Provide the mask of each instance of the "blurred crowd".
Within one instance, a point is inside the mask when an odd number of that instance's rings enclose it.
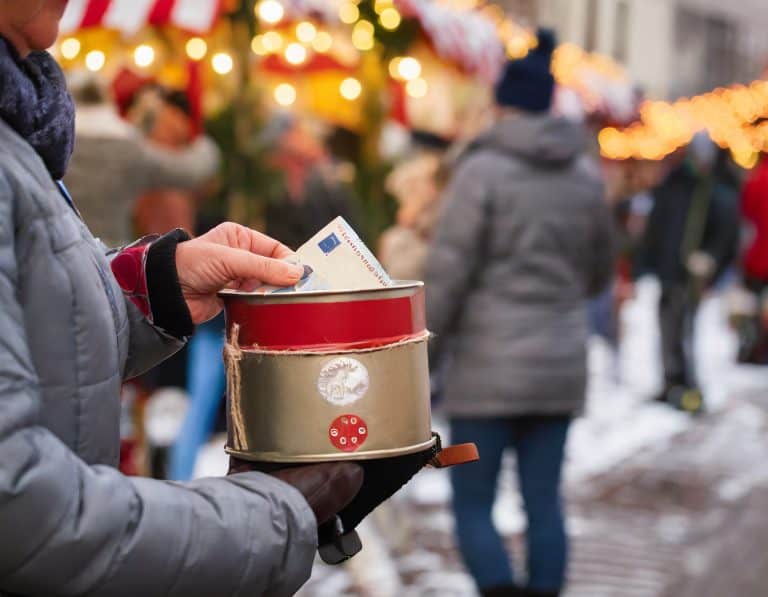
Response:
[[[708,410],[692,351],[697,309],[709,293],[726,294],[731,324],[739,339],[737,361],[756,366],[768,366],[768,155],[750,172],[743,171],[704,132],[663,162],[602,163],[595,149],[596,131],[552,114],[551,35],[543,32],[538,45],[525,59],[509,62],[496,88],[494,111],[485,117],[486,127],[451,138],[415,130],[395,155],[385,189],[397,204],[393,222],[373,247],[392,278],[427,281],[429,327],[435,334],[431,355],[434,406],[449,419],[453,442],[477,442],[482,462],[453,470],[451,481],[458,547],[482,595],[559,595],[567,581],[568,547],[560,488],[564,449],[571,423],[584,410],[587,380],[587,342],[596,335],[617,352],[622,342],[621,311],[642,276],[657,277],[661,290],[658,311],[664,380],[651,399],[695,416]],[[110,246],[123,246],[131,239],[179,227],[199,234],[225,218],[208,199],[216,194],[220,154],[183,92],[140,80],[121,80],[110,88],[94,77],[74,73],[70,82],[78,108],[76,151],[65,181],[91,231]],[[223,429],[223,320],[203,324],[185,351],[123,388],[122,471],[184,481],[193,477],[200,448]],[[365,216],[354,190],[354,170],[336,141],[349,132],[327,129],[292,114],[271,117],[258,139],[279,182],[267,191],[261,220],[265,232],[295,249],[337,215],[343,216],[355,229],[365,228]],[[528,519],[526,577],[518,580],[490,515],[506,450],[515,451],[520,490]]]

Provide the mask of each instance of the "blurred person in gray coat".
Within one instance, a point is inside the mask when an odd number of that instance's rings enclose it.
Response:
[[[205,136],[199,137],[183,149],[175,150],[152,142],[137,127],[122,119],[101,83],[91,75],[73,76],[73,93],[77,106],[76,133],[76,146],[64,181],[78,201],[78,207],[84,219],[96,237],[109,246],[123,246],[133,238],[132,215],[135,202],[147,191],[171,189],[193,190],[202,186],[216,174],[219,164],[219,151],[213,142]],[[158,112],[167,108],[159,91],[141,94],[145,103],[155,98],[156,106],[144,108],[144,112]]]
[[[324,464],[264,474],[244,468],[226,478],[201,480],[185,484],[125,477],[115,469],[119,454],[119,394],[122,380],[136,376],[180,348],[197,324],[212,318],[222,309],[215,292],[230,284],[249,284],[258,281],[287,286],[298,282],[304,270],[280,260],[292,253],[278,242],[237,224],[225,224],[192,241],[181,231],[150,239],[119,252],[110,252],[90,234],[61,182],[74,144],[74,108],[60,68],[44,49],[54,44],[67,0],[4,0],[0,8],[0,332],[0,595],[28,596],[159,597],[280,596],[293,594],[308,578],[317,549],[317,525],[329,521],[355,497],[362,483],[362,468],[353,464]]]
[[[453,501],[459,545],[465,561],[483,596],[560,595],[566,578],[567,546],[559,489],[564,449],[570,422],[584,407],[586,381],[587,299],[603,290],[611,279],[613,267],[612,219],[598,171],[585,154],[586,135],[580,126],[550,115],[554,83],[549,67],[555,42],[553,33],[542,30],[537,48],[524,59],[508,62],[497,85],[498,118],[490,130],[477,139],[460,162],[447,192],[427,266],[428,323],[435,336],[433,366],[445,359],[449,366],[444,367],[444,407],[451,420],[452,442],[477,442],[482,461],[452,471]],[[491,514],[503,454],[508,447],[516,451],[520,488],[527,515],[528,575],[526,587],[517,586],[504,545],[492,522]]]

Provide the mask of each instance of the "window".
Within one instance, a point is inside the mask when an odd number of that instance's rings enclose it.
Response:
[[[629,51],[629,38],[630,8],[628,0],[618,0],[616,6],[614,32],[613,51],[614,58],[619,62],[626,63]]]
[[[687,9],[679,9],[676,20],[676,38],[675,51],[671,57],[671,67],[676,74],[675,95],[688,95],[702,92],[718,86],[730,84],[743,78],[740,67],[738,31],[734,23],[724,18]]]
[[[506,2],[502,2],[502,4],[510,15],[522,24],[530,26],[536,23],[538,18],[537,0],[507,0]]]
[[[587,0],[586,23],[585,46],[588,51],[592,52],[597,51],[599,30],[599,6],[600,0]]]

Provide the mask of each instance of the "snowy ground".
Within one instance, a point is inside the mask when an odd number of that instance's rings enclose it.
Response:
[[[584,493],[595,479],[599,479],[644,453],[658,452],[692,429],[695,424],[687,416],[648,401],[661,385],[655,305],[659,290],[651,280],[639,283],[637,298],[626,306],[622,318],[624,340],[618,361],[600,340],[593,341],[590,352],[591,381],[586,415],[575,423],[569,440],[565,479],[569,494]],[[472,582],[463,571],[452,538],[453,523],[447,505],[451,495],[446,473],[429,469],[421,474],[392,502],[361,530],[366,549],[346,567],[330,569],[318,564],[312,579],[302,592],[303,597],[348,595],[383,596],[417,595],[474,596]],[[702,304],[695,347],[698,367],[708,409],[715,417],[722,413],[723,437],[752,428],[765,416],[747,404],[733,402],[744,396],[763,396],[768,404],[768,370],[734,366],[735,340],[725,324],[725,298],[713,297]],[[500,493],[493,516],[515,552],[526,523],[515,491],[513,474],[503,476]],[[227,464],[219,442],[214,442],[202,453],[197,466],[199,475],[220,474]],[[748,493],[751,486],[766,480],[764,472],[726,482],[720,490],[728,494]],[[572,514],[568,523],[573,536],[586,533],[590,523],[582,513]],[[665,533],[673,533],[676,522],[673,515],[663,519]],[[648,587],[645,592],[628,593],[652,597],[656,594]],[[656,586],[646,578],[646,587]],[[386,529],[386,540],[380,529]]]

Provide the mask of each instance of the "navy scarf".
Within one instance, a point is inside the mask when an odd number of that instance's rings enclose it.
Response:
[[[74,131],[75,113],[73,101],[67,90],[64,75],[55,60],[46,52],[33,52],[26,59],[22,59],[14,47],[0,36],[0,118],[12,128],[31,145],[42,159],[52,177],[56,180],[63,178],[74,146]]]

